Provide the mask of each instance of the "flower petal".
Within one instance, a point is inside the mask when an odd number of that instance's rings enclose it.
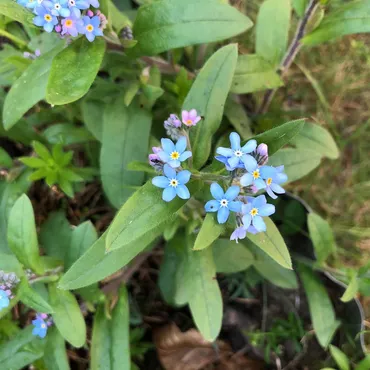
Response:
[[[246,230],[250,225],[252,220],[252,216],[249,214],[245,214],[247,215],[244,215],[242,219],[243,225],[243,226]]]
[[[164,189],[162,195],[162,199],[167,202],[169,202],[173,200],[176,196],[176,191],[174,187],[168,187]]]
[[[249,155],[244,156],[246,157],[243,156],[243,160],[245,168],[248,172],[253,172],[258,166],[256,159]]]
[[[44,22],[44,20],[41,16],[37,16],[33,19],[33,23],[37,26],[43,26]]]
[[[173,142],[169,139],[167,138],[162,138],[161,141],[162,147],[164,151],[168,154],[170,154],[175,150],[175,146]]]
[[[253,226],[257,229],[257,231],[261,232],[266,231],[266,227],[265,222],[264,222],[262,217],[260,216],[254,216],[252,222]]]
[[[215,159],[221,162],[222,163],[226,164],[227,160],[227,157],[221,155],[219,156],[215,156]]]
[[[273,199],[277,199],[278,198],[274,193],[271,188],[272,187],[267,186],[269,187],[266,187],[266,191],[269,196]]]
[[[168,155],[165,151],[161,150],[158,154],[159,158],[164,162],[166,163],[167,162],[171,159],[170,158],[169,153]]]
[[[253,152],[256,148],[257,147],[257,143],[256,140],[250,140],[241,148],[244,154],[245,153],[249,153]]]
[[[216,212],[218,211],[220,207],[220,203],[216,200],[210,200],[205,204],[205,208],[206,212]]]
[[[266,204],[264,205],[258,209],[258,214],[261,216],[266,217],[271,215],[275,213],[275,206],[271,204]]]
[[[248,186],[252,184],[254,179],[253,178],[252,174],[248,173],[245,173],[240,179],[240,184],[243,186]]]
[[[240,150],[240,136],[236,132],[232,132],[229,137],[231,145],[231,147],[234,151],[236,150]]]
[[[272,178],[277,174],[277,169],[271,166],[263,166],[261,167],[260,168],[260,174],[263,179]]]
[[[226,207],[221,207],[218,212],[217,215],[217,219],[219,224],[222,224],[226,222],[229,216],[230,212],[228,208]]]
[[[182,199],[189,199],[190,197],[190,193],[188,189],[185,185],[178,185],[176,189],[176,192],[178,196]]]
[[[176,178],[176,171],[171,167],[167,164],[165,164],[164,167],[164,172],[165,176],[169,178],[170,179]]]
[[[267,203],[267,199],[266,199],[265,195],[261,195],[257,197],[256,197],[253,202],[253,206],[259,209],[259,208],[263,206]]]
[[[172,160],[168,162],[168,166],[169,164],[172,168],[176,168],[180,167],[181,163],[179,160]]]
[[[182,121],[185,122],[189,119],[189,112],[185,110],[183,110],[182,113]]]
[[[186,152],[182,153],[180,157],[179,158],[179,159],[181,162],[186,160],[192,156],[192,152],[190,151],[184,151]]]
[[[240,189],[238,186],[232,186],[226,191],[225,196],[225,197],[228,201],[232,201],[233,200],[239,195]]]
[[[279,194],[284,194],[285,192],[285,191],[280,185],[276,184],[272,183],[274,184],[270,184],[272,185],[270,186],[273,191]]]
[[[275,182],[279,184],[284,183],[288,181],[288,176],[284,173],[278,173],[275,178],[274,181]]]
[[[234,230],[230,237],[230,240],[235,240],[237,244],[238,243],[238,239],[244,239],[246,236],[246,230],[242,227],[238,227],[238,228]]]
[[[197,116],[197,111],[195,109],[191,109],[193,110],[190,110],[189,114],[189,118],[194,122],[194,121]]]
[[[219,147],[218,149],[217,147],[216,153],[222,156],[228,157],[232,157],[234,154],[233,150],[229,148]]]
[[[91,32],[86,32],[86,34],[85,34],[87,39],[91,42],[93,42],[95,39],[95,35]]]
[[[241,212],[242,207],[242,203],[239,201],[233,201],[228,203],[228,207],[231,211],[236,212]]]
[[[224,196],[224,192],[221,186],[217,183],[212,183],[210,189],[212,196],[217,200],[221,200]]]
[[[234,169],[238,166],[239,162],[239,158],[235,156],[231,156],[233,157],[229,158],[227,162],[232,169]]]
[[[178,140],[175,146],[176,149],[179,153],[183,153],[186,149],[187,145],[187,141],[185,136],[181,136]]]
[[[185,184],[189,181],[191,176],[191,172],[187,170],[183,170],[177,174],[177,179],[180,185],[184,185]]]
[[[194,120],[194,125],[195,125],[202,119],[201,116],[197,116]]]
[[[258,180],[254,180],[254,187],[255,185],[258,190],[265,189],[266,187],[266,183],[261,179],[256,179]]]
[[[168,187],[170,182],[168,178],[164,176],[157,176],[152,179],[152,184],[157,187],[161,188],[165,188]]]

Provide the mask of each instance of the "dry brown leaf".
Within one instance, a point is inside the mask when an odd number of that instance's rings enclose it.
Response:
[[[210,342],[206,341],[199,332],[193,329],[183,333],[175,324],[171,324],[164,327],[154,330],[154,343],[157,349],[159,359],[165,370],[199,370],[203,369],[226,370],[258,370],[263,369],[260,363],[240,356],[235,356],[230,346],[226,343],[220,340],[216,341],[217,347]]]

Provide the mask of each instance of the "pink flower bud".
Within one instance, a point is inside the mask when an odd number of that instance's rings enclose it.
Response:
[[[93,17],[94,15],[93,11],[89,9],[86,14],[88,15],[86,16]]]
[[[62,28],[60,24],[59,24],[55,26],[55,30],[58,34],[59,33],[62,31]]]
[[[266,144],[262,143],[258,145],[257,149],[257,153],[262,156],[268,156],[268,146]]]
[[[162,151],[162,148],[160,147],[152,147],[152,150],[154,154],[156,154]]]

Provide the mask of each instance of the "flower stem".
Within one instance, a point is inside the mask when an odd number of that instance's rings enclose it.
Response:
[[[192,152],[192,149],[190,139],[187,131],[183,129],[181,131],[186,138],[187,142],[187,146],[188,150]],[[193,159],[192,155],[189,159],[189,167],[192,168],[193,166]]]
[[[0,35],[9,39],[23,48],[27,48],[27,43],[21,39],[6,31],[2,29],[0,29]]]

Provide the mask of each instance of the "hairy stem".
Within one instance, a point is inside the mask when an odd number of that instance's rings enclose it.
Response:
[[[294,37],[291,43],[285,56],[277,69],[277,73],[282,77],[286,74],[291,65],[295,59],[302,46],[301,39],[304,37],[307,25],[309,21],[315,13],[319,5],[318,0],[310,0],[305,11],[304,15],[298,24],[296,32]],[[263,98],[262,104],[258,110],[257,114],[265,114],[268,110],[268,109],[277,90],[278,89],[268,89]]]

